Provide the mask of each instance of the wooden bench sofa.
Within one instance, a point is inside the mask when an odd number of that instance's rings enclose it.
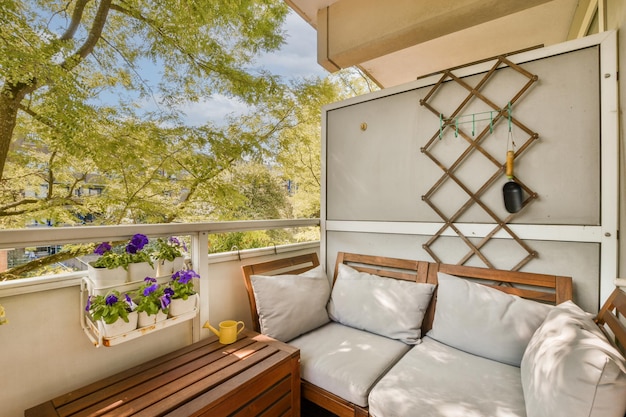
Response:
[[[494,411],[484,409],[497,405],[511,415],[527,415],[525,410],[548,409],[545,401],[553,401],[538,394],[536,401],[524,400],[524,390],[533,396],[532,389],[541,392],[534,379],[544,378],[534,366],[531,344],[537,356],[536,335],[546,333],[550,339],[550,326],[559,325],[562,310],[568,314],[576,307],[572,302],[572,281],[570,277],[496,270],[339,252],[337,258],[332,283],[332,296],[328,306],[332,320],[286,341],[301,349],[302,396],[339,416],[434,415],[488,415]],[[367,313],[370,306],[379,301],[370,299],[357,306],[362,313],[347,319],[356,321],[357,329],[335,320],[331,310],[339,311],[335,298],[340,299],[339,288],[350,295],[346,288],[355,288],[354,295],[363,296],[359,277],[369,279],[367,274],[374,275],[374,286],[364,289],[373,293],[381,292],[380,282],[406,289],[408,284],[430,284],[438,286],[423,312],[419,341],[395,344],[387,337],[372,333],[362,322],[370,317],[375,322],[379,315]],[[274,294],[272,305],[277,308],[292,297],[302,303],[303,310],[294,305],[284,316],[297,322],[299,317],[315,316],[311,302],[317,296],[315,290],[305,289],[300,300],[290,292],[299,282],[308,285],[320,270],[318,256],[312,254],[242,266],[255,330],[263,332],[271,323],[270,334],[275,328],[271,308],[269,312],[262,304],[266,303],[264,291],[272,290]],[[505,293],[504,315],[526,311],[518,303],[529,303],[543,313],[534,318],[533,329],[527,329],[521,352],[511,360],[504,351],[504,359],[494,360],[488,356],[500,354],[490,341],[486,345],[475,347],[484,338],[499,337],[492,334],[462,333],[476,324],[466,317],[477,314],[487,327],[496,329],[504,323],[494,323],[490,316],[492,296]],[[597,317],[598,325],[608,324],[619,343],[626,344],[626,332],[622,323],[610,311],[617,309],[626,314],[626,295],[617,289]],[[361,397],[354,397],[352,392],[340,384],[351,385],[350,376],[336,374],[353,372],[358,375],[366,368],[379,366],[379,375],[365,375],[370,386],[361,386]],[[584,414],[616,417],[615,408],[626,412],[626,375],[623,368],[618,370],[617,389],[624,393],[624,401],[619,398],[606,408],[608,414]],[[465,304],[465,293],[457,301],[448,294],[455,287],[467,289],[467,299],[474,297],[474,306],[466,314],[453,303]],[[462,327],[447,329],[442,324],[451,311],[459,316],[452,320]],[[438,341],[435,336],[454,345],[456,340],[449,341],[450,331],[457,332],[461,348]],[[524,317],[514,318],[502,333],[507,335],[520,321],[527,325]],[[506,396],[514,397],[518,410],[507,410]],[[574,312],[575,319],[593,323],[589,314]],[[355,275],[343,283],[341,276],[349,271]],[[490,392],[486,393],[469,389],[482,385]],[[277,290],[273,282],[290,282]],[[380,363],[377,354],[387,355],[391,355]],[[398,322],[402,321],[404,309],[399,309]],[[591,333],[600,333],[600,328],[594,324]],[[558,341],[547,341],[544,346],[558,345]],[[443,357],[450,358],[450,365],[440,362]],[[545,323],[552,314],[556,323]],[[504,385],[510,392],[499,393]],[[357,345],[366,346],[362,353]],[[483,296],[487,297],[484,301],[475,302]],[[343,339],[336,334],[349,334]],[[420,372],[420,367],[425,367],[430,370]],[[368,357],[368,350],[377,353]],[[547,305],[561,305],[559,309]],[[448,395],[459,392],[466,395]]]

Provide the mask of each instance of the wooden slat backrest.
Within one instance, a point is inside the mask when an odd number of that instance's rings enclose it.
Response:
[[[467,278],[510,294],[537,301],[554,304],[558,304],[572,298],[572,278],[568,277],[533,273],[497,270],[475,267],[434,263],[423,261],[406,260],[393,258],[345,253],[339,252],[335,267],[334,281],[338,274],[338,264],[343,263],[361,271],[370,273],[385,277],[437,284],[437,273],[441,272],[463,278]],[[436,293],[427,310],[422,327],[422,334],[431,329],[436,305]]]
[[[333,279],[333,283],[337,279],[339,264],[349,265],[356,270],[384,277],[420,282],[426,282],[428,267],[428,262],[377,256],[363,255],[342,252],[338,252]]]
[[[607,325],[610,329],[616,340],[618,347],[622,352],[622,354],[626,354],[626,326],[624,322],[626,315],[626,293],[619,288],[616,288],[601,308],[596,318],[596,323],[601,326]]]
[[[255,331],[260,332],[260,327],[259,320],[254,293],[250,277],[253,275],[270,275],[293,274],[299,274],[320,265],[317,253],[309,253],[292,257],[277,259],[256,264],[246,265],[242,266],[242,271],[246,288],[248,295],[253,326]]]
[[[573,298],[573,286],[571,277],[514,271],[509,271],[457,265],[430,263],[428,282],[438,284],[437,273],[440,272],[468,279],[513,295],[532,300],[556,305]],[[426,313],[422,327],[423,334],[432,328],[436,303],[436,292]]]
[[[572,298],[572,281],[571,277],[522,272],[498,270],[466,266],[441,264],[424,261],[409,260],[396,258],[338,252],[333,277],[333,284],[337,278],[340,263],[348,265],[357,270],[388,278],[406,280],[421,283],[427,282],[437,284],[437,272],[442,272],[479,282],[504,292],[540,302],[558,304]],[[317,255],[314,253],[281,259],[242,267],[248,293],[253,321],[255,330],[259,330],[258,316],[250,276],[256,274],[272,275],[284,273],[285,268],[289,268],[288,273],[298,274],[319,265]],[[432,327],[436,302],[436,294],[427,311],[422,328],[424,333]]]
[[[548,302],[554,304],[559,304],[565,301],[572,299],[572,279],[570,277],[524,272],[499,270],[457,265],[437,264],[432,264],[431,273],[441,272],[460,277],[465,277],[477,281],[487,281],[495,284],[490,284],[481,282],[504,292],[519,296],[524,298],[542,302]],[[512,287],[513,283],[522,287]]]

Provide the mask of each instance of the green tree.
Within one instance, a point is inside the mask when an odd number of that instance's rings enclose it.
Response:
[[[276,88],[277,78],[261,71],[251,71],[248,67],[259,52],[276,50],[283,41],[280,26],[288,9],[281,0],[264,0],[200,2],[177,0],[165,0],[157,2],[104,0],[40,0],[36,1],[6,0],[0,10],[0,178],[5,179],[5,167],[10,147],[19,148],[25,135],[32,135],[53,153],[59,147],[70,149],[83,146],[86,140],[97,140],[102,127],[112,115],[92,103],[97,94],[128,92],[131,101],[140,98],[156,99],[164,110],[175,118],[175,105],[220,93],[253,105],[259,103]],[[141,68],[157,63],[162,67],[161,82],[150,86],[142,76]],[[128,106],[124,109],[134,115],[138,110]],[[18,126],[29,127],[15,132]]]
[[[72,224],[85,219],[96,224],[141,223],[319,216],[319,193],[320,105],[362,92],[365,78],[346,71],[329,80],[301,80],[287,85],[280,78],[258,68],[254,61],[260,52],[276,50],[283,40],[280,28],[288,7],[280,0],[261,0],[202,2],[164,0],[159,2],[100,0],[6,0],[0,10],[0,226],[21,227],[33,221]],[[207,99],[217,93],[237,100],[250,108],[249,114],[228,117],[219,125],[187,126],[182,122],[181,105]],[[234,237],[241,248],[283,242],[285,232],[271,231],[262,234]],[[144,71],[159,69],[160,82],[153,84],[144,77]],[[288,181],[295,185],[289,198],[285,195],[284,184]],[[146,112],[145,102],[155,103],[156,111]],[[76,255],[76,250],[58,257]]]
[[[267,108],[264,104],[282,91],[279,78],[255,68],[254,60],[260,52],[276,50],[283,40],[280,27],[288,8],[280,0],[252,0],[231,2],[74,0],[66,2],[57,0],[6,0],[0,10],[0,222],[6,227],[20,227],[33,219],[72,223],[87,216],[101,223],[172,221],[206,193],[204,189],[232,163],[261,147],[266,134],[280,127],[281,121],[269,121],[268,129],[235,120],[218,127],[209,125],[192,128],[183,125],[178,109],[181,104],[198,101],[217,93],[234,98],[252,107]],[[144,77],[144,68],[160,68],[160,82],[151,85]],[[145,100],[155,101],[159,110],[149,114],[138,104]],[[115,98],[116,103],[103,106],[101,96]]]

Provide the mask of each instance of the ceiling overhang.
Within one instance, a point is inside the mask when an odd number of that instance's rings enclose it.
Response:
[[[318,48],[318,63],[330,72],[357,65],[383,88],[407,82],[428,74],[501,55],[540,46],[563,42],[572,37],[574,22],[589,14],[589,4],[595,0],[455,0],[387,0],[383,2],[376,0],[284,0],[317,30]]]

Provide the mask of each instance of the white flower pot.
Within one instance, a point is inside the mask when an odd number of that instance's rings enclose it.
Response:
[[[126,322],[120,318],[115,322],[111,324],[108,324],[102,321],[103,329],[104,329],[103,336],[108,337],[112,337],[116,336],[133,331],[137,328],[138,318],[138,313],[134,311],[128,314],[129,323]]]
[[[170,276],[173,272],[181,270],[184,264],[184,257],[176,257],[173,261],[163,260],[159,260],[155,261],[157,268],[157,276],[161,277],[164,276]]]
[[[184,266],[184,262],[185,258],[181,256],[174,259],[173,264],[173,272],[176,272],[182,270]]]
[[[178,299],[172,299],[169,308],[169,316],[172,317],[178,316],[189,312],[193,311],[196,306],[198,294],[193,294],[186,299],[188,300]]]
[[[155,277],[155,271],[153,267],[147,262],[140,262],[138,263],[132,263],[128,265],[128,274],[129,282],[142,281],[147,277]]]
[[[160,310],[154,315],[148,315],[146,312],[142,311],[138,313],[138,327],[140,328],[150,326],[162,321],[168,318],[167,314]]]
[[[98,268],[94,267],[90,264],[88,264],[88,274],[89,278],[93,283],[96,289],[124,284],[127,280],[127,271],[120,267],[111,269],[105,268]]]

